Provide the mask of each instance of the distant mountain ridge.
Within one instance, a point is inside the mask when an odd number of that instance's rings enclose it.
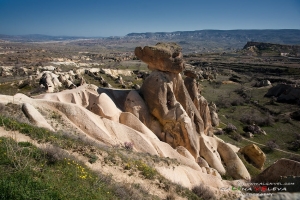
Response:
[[[187,31],[165,32],[156,32],[150,33],[152,32],[140,33],[130,33],[125,36],[128,37],[138,38],[157,39],[172,39],[174,40],[183,39],[196,40],[194,39],[203,40],[218,40],[222,39],[227,40],[235,40],[240,41],[244,44],[249,41],[257,41],[284,44],[300,44],[300,29],[281,29],[275,30],[267,29],[265,30],[205,30]]]
[[[247,42],[252,41],[256,41],[268,43],[283,44],[296,45],[300,45],[300,29],[289,29],[271,30],[265,29],[267,30],[206,30],[186,31],[166,32],[144,33],[131,33],[126,35],[127,38],[143,40],[170,41],[176,42],[182,46],[185,52],[190,52],[194,51],[201,52],[213,52],[230,51],[240,49],[242,49]]]
[[[82,46],[89,46],[99,44],[97,45],[108,46],[114,44],[114,48],[118,47],[121,49],[127,48],[128,51],[132,51],[134,47],[142,45],[154,45],[158,42],[177,42],[183,49],[183,53],[194,53],[192,52],[205,53],[241,50],[247,42],[251,42],[255,41],[260,42],[287,45],[300,45],[300,29],[283,29],[273,30],[267,29],[265,30],[206,30],[186,31],[164,32],[131,33],[121,37],[87,37],[65,36],[56,36],[38,35],[40,34],[18,36],[2,35],[0,33],[0,41],[19,42],[41,42],[64,41],[72,42],[72,44],[76,44]],[[77,43],[76,40],[85,40],[87,41]]]

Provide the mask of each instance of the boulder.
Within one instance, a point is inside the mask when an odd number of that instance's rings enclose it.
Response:
[[[255,181],[272,182],[274,183],[279,181],[282,175],[283,176],[300,176],[300,162],[295,161],[283,158],[276,161],[276,162],[267,168],[257,176]]]
[[[183,59],[182,58],[181,47],[175,43],[158,43],[154,46],[145,46],[144,48],[140,47],[136,47],[135,50],[135,55],[141,60],[148,64],[148,68],[151,70],[158,70],[162,71],[175,73],[179,73],[183,71],[184,67]]]
[[[268,80],[262,80],[258,82],[253,86],[258,87],[262,87],[271,86],[272,85],[270,81]]]
[[[246,160],[250,160],[250,164],[251,162],[256,168],[261,169],[262,169],[264,164],[266,160],[266,156],[263,152],[258,146],[254,144],[250,144],[240,149],[239,152],[243,154],[246,158]]]
[[[39,84],[45,88],[47,92],[54,92],[54,85],[51,79],[51,77],[48,73],[44,73],[41,78],[39,82]]]
[[[271,87],[265,95],[267,97],[273,97],[271,96],[277,97],[277,101],[279,102],[296,103],[300,100],[300,88],[298,85],[286,84],[278,84],[275,86]]]

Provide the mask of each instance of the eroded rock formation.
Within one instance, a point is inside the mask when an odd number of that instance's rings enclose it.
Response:
[[[156,170],[169,179],[186,187],[191,188],[200,184],[205,184],[214,189],[215,193],[220,193],[220,187],[235,185],[234,181],[228,181],[222,180],[221,175],[226,173],[237,179],[250,179],[250,175],[237,155],[237,147],[228,144],[213,135],[212,126],[213,120],[211,112],[214,108],[210,109],[206,99],[199,94],[196,74],[190,73],[184,81],[181,75],[184,65],[180,47],[173,43],[160,43],[153,47],[138,47],[135,51],[137,56],[149,65],[152,72],[145,80],[140,90],[121,90],[100,88],[94,85],[85,84],[76,88],[56,93],[48,93],[30,98],[22,94],[18,94],[13,97],[0,94],[0,103],[14,102],[23,106],[23,110],[32,123],[56,131],[58,123],[53,122],[45,113],[52,112],[61,117],[60,121],[73,132],[86,137],[104,145],[115,146],[122,146],[126,142],[132,142],[134,151],[143,152],[162,157],[175,158],[180,164],[169,168],[164,166],[155,166]],[[75,74],[55,76],[60,82],[71,81],[75,76],[86,72],[99,78],[99,71],[74,71]],[[50,76],[45,78],[45,84],[49,78],[53,82]]]
[[[136,47],[135,52],[136,56],[143,61],[148,64],[149,69],[153,70],[151,74],[145,79],[140,91],[143,98],[150,112],[159,122],[162,128],[162,132],[158,134],[158,137],[169,144],[174,148],[181,146],[185,147],[191,154],[196,159],[203,157],[211,167],[217,170],[221,175],[227,172],[235,178],[250,179],[250,175],[236,153],[225,143],[212,135],[211,126],[211,117],[207,101],[198,93],[198,88],[195,80],[196,75],[191,72],[185,74],[189,76],[184,81],[180,73],[184,68],[184,62],[182,58],[181,49],[177,44],[171,43],[159,43],[153,47]],[[226,169],[222,162],[223,159]]]

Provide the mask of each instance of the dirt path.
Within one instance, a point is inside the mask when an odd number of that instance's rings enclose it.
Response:
[[[300,156],[300,154],[290,152],[276,148],[273,149],[279,151],[280,151],[285,153],[293,155]],[[245,138],[243,136],[242,139],[255,144],[262,146],[266,146],[266,145],[259,143],[253,141]],[[219,123],[221,123],[226,126],[226,124],[222,122]]]
[[[298,154],[286,151],[276,148],[273,149],[279,151],[280,151],[285,153],[293,155],[300,156],[300,154]],[[255,142],[250,140],[243,137],[242,136],[243,140],[245,140],[255,144],[262,146],[266,146],[266,145]]]

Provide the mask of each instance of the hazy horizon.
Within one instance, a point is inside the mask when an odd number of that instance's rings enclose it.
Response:
[[[95,37],[124,36],[130,33],[190,31],[201,30],[257,30],[300,29],[300,1],[294,0],[281,1],[277,0],[266,0],[262,1],[258,0],[247,1],[233,0],[226,1],[218,0],[211,1],[191,0],[182,1],[178,0],[160,0],[146,1],[130,0],[126,1],[114,0],[90,0],[86,1],[80,0],[64,0],[60,1],[56,0],[49,1],[33,0],[0,0],[0,34],[11,35],[32,35],[36,34],[54,36]]]
[[[123,37],[129,34],[133,34],[152,33],[169,33],[178,32],[182,32],[203,31],[240,31],[238,30],[245,31],[254,31],[259,30],[257,31],[272,30],[300,30],[300,29],[231,29],[227,30],[213,29],[204,29],[200,30],[191,30],[185,31],[187,30],[182,30],[166,32],[162,31],[154,32],[136,32],[126,33],[125,35],[113,36],[115,35],[107,36],[89,36],[71,35],[53,35],[36,33],[24,34],[4,34],[0,33],[0,35],[15,36],[30,36],[37,35],[55,37],[72,37],[91,38],[97,38],[116,37]]]

